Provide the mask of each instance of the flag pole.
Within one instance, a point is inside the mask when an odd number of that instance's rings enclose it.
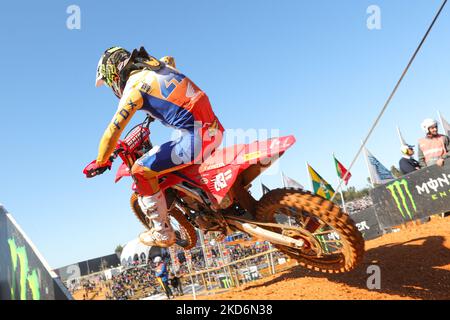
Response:
[[[343,209],[346,213],[347,212],[345,202],[343,192],[341,187],[340,189],[341,198]],[[340,178],[339,180],[341,180]]]
[[[342,185],[343,179],[339,179],[338,185],[336,190],[337,190],[341,191],[341,187]],[[333,201],[337,193],[335,192],[331,198],[330,201]],[[347,176],[349,171],[348,170],[344,176],[344,180]]]
[[[405,76],[409,70],[417,55],[425,42],[435,23],[440,15],[446,4],[448,0],[444,0],[441,5],[432,22],[428,28],[426,32],[421,41],[415,50],[407,65],[403,71],[401,75],[394,88],[389,96],[371,127],[362,144],[358,150],[347,171],[351,171],[353,167],[361,153],[365,145],[369,139],[379,122],[397,91]],[[342,187],[340,183],[338,187]]]
[[[281,178],[283,186],[283,188],[287,188],[285,182],[284,175],[282,171],[283,170],[280,170]],[[289,226],[292,226],[291,219],[290,215],[289,217],[288,215],[288,222]]]
[[[339,188],[339,190],[341,197],[342,209],[343,207],[344,212],[347,212],[345,204],[344,196],[343,193],[342,188]],[[342,180],[339,176],[338,174],[338,185],[343,182],[340,180]],[[333,153],[333,158],[336,166],[336,158],[334,152]]]
[[[447,121],[445,121],[440,112],[439,110],[438,112],[439,120],[440,120],[444,136],[445,135],[450,136],[450,127],[448,125]]]
[[[284,175],[282,170],[280,170],[280,174],[282,182],[283,188],[287,188],[286,187],[284,179]]]
[[[262,193],[262,196],[264,196],[264,190],[262,180],[260,175],[259,177],[260,185]]]
[[[267,186],[263,184],[262,179],[263,178],[259,177],[260,183],[261,188],[262,196],[264,196],[266,192],[265,191],[265,186],[268,190],[267,192],[271,191],[270,190]]]
[[[363,150],[364,148],[364,156],[367,168],[369,172],[369,177],[371,184],[372,188],[374,188],[374,185],[371,172],[370,173],[370,168],[368,160],[367,151],[367,150],[364,145]]]
[[[308,162],[304,162],[306,163],[307,173],[310,178],[309,180],[310,180],[311,191],[314,195],[315,194],[314,187],[313,188],[312,178],[310,174],[309,167],[309,166]]]
[[[350,172],[350,168],[349,170],[348,168],[346,172],[342,178],[343,179],[339,179],[338,185],[336,190],[337,190],[341,191],[341,187],[344,180],[345,182],[345,180]],[[331,198],[330,201],[333,201],[337,193],[335,192]]]
[[[439,121],[440,121],[442,130],[445,130],[444,124],[443,123],[441,114],[439,110],[438,109],[438,113]],[[446,133],[445,131],[444,133]]]
[[[371,182],[372,188],[373,190],[374,186],[374,185],[372,177],[370,170],[368,156],[367,151],[368,151],[366,147],[364,146],[363,148],[364,152],[364,156],[365,160],[369,173],[369,178]],[[381,226],[382,225],[377,214],[375,214],[375,217],[379,226]],[[386,232],[384,228],[382,230],[383,234],[386,234]]]
[[[406,145],[406,141],[404,139],[398,126],[395,128],[397,128],[397,132],[400,140],[401,145]]]

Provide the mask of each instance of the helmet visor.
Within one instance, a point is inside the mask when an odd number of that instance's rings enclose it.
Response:
[[[105,77],[102,66],[105,55],[102,55],[99,60],[97,67],[96,78],[95,86],[98,87],[103,86],[101,85],[105,84],[105,80],[104,82]]]
[[[98,87],[99,87],[105,84],[105,80],[104,82],[103,78],[97,78],[96,81],[95,86]]]

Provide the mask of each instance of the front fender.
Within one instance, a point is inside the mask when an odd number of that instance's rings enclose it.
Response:
[[[119,168],[116,174],[115,181],[116,184],[122,177],[128,176],[131,176],[130,170],[126,164],[124,163],[122,163]]]

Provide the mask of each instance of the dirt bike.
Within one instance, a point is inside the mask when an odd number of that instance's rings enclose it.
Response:
[[[284,188],[270,190],[257,201],[250,193],[251,182],[258,176],[296,142],[294,136],[285,136],[264,141],[238,145],[216,150],[200,164],[193,164],[176,171],[159,176],[160,187],[165,193],[169,210],[170,222],[176,231],[177,241],[175,243],[186,250],[193,248],[197,241],[196,228],[204,232],[219,232],[224,236],[240,231],[248,234],[253,237],[271,242],[273,246],[297,261],[301,265],[310,269],[330,273],[347,272],[355,268],[362,259],[364,252],[364,240],[351,218],[332,202],[302,189]],[[119,156],[124,161],[117,172],[115,182],[129,175],[134,162],[153,148],[150,138],[150,124],[154,119],[149,116],[142,123],[132,128],[123,140],[119,141],[111,158],[111,162]],[[133,193],[130,200],[132,210],[141,223],[147,228],[151,228],[151,223],[139,207],[135,183],[133,185]]]

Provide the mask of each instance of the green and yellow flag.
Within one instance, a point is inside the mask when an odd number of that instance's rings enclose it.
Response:
[[[307,163],[308,171],[309,173],[312,181],[312,185],[314,193],[327,199],[331,199],[333,196],[335,192],[334,190],[328,182],[324,179],[308,164]]]

